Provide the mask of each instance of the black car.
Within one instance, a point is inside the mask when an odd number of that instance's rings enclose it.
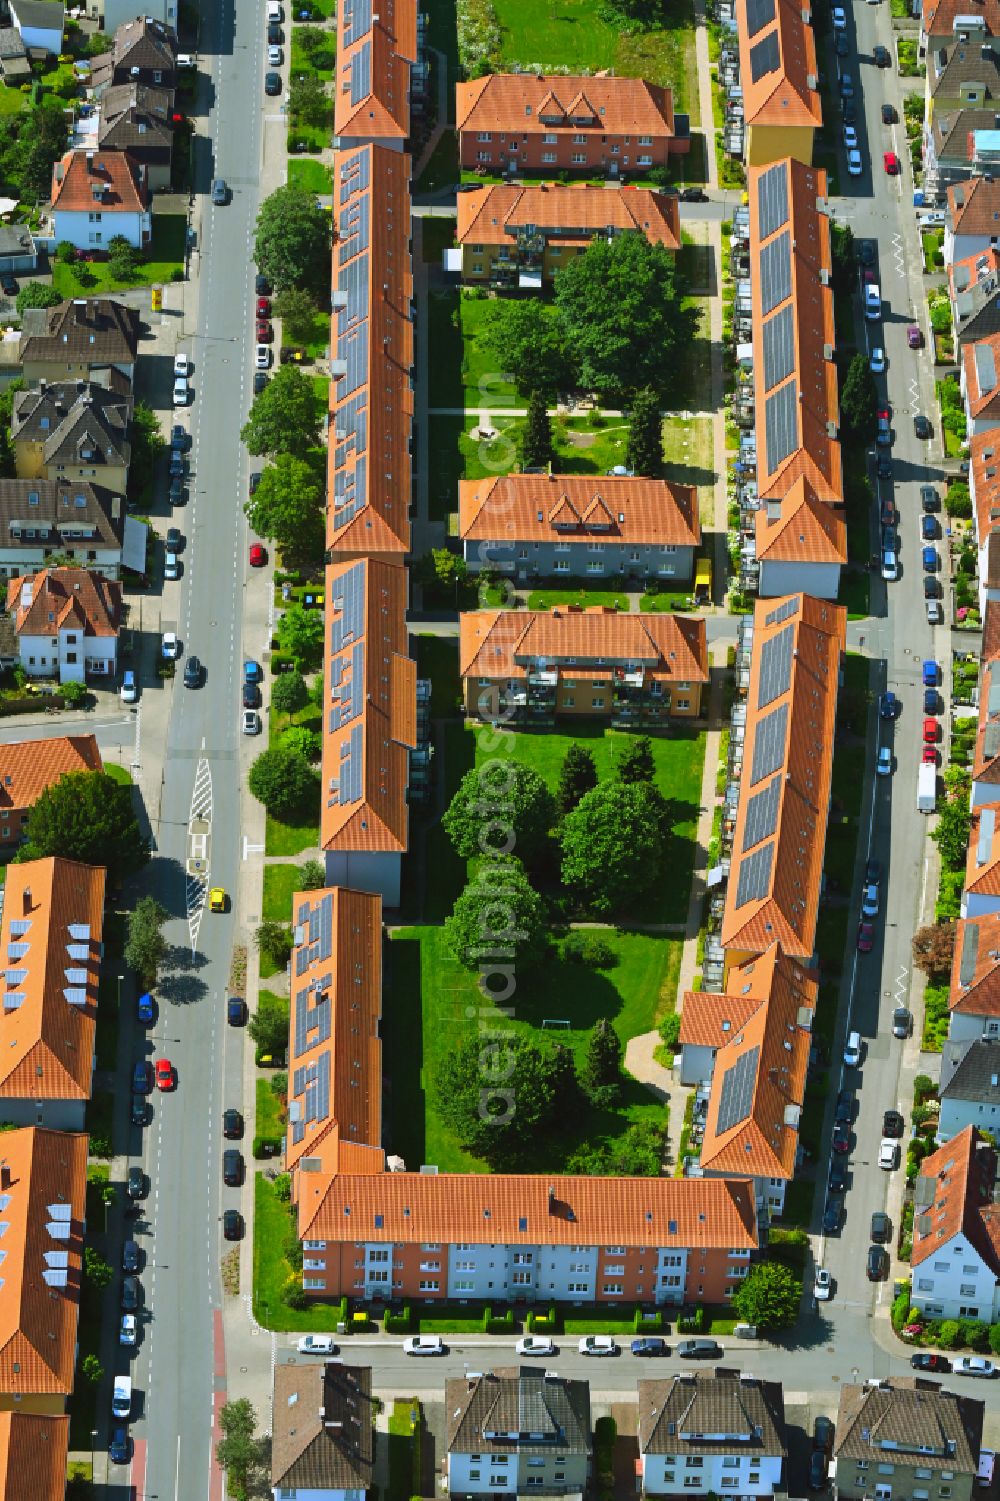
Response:
[[[919,439],[930,439],[932,436],[932,427],[928,418],[921,414],[916,414],[913,419],[915,436]]]
[[[232,1241],[241,1239],[243,1234],[243,1217],[236,1209],[226,1209],[223,1215],[223,1232],[225,1240]]]
[[[874,265],[876,256],[876,249],[875,242],[867,239],[862,239],[857,242],[857,254],[859,262],[862,266],[869,267]]]
[[[256,493],[260,483],[262,475],[262,471],[251,471],[249,475],[248,484],[249,495],[252,496]]]
[[[184,687],[195,688],[200,685],[202,677],[202,667],[198,655],[191,655],[186,660],[183,677]]]
[[[933,575],[924,574],[923,579],[923,596],[925,600],[932,599],[939,599],[941,595],[941,586],[939,580]]]
[[[656,1357],[668,1355],[669,1351],[665,1340],[659,1337],[642,1337],[631,1340],[631,1354],[642,1357]]]
[[[925,715],[937,715],[939,711],[939,706],[940,702],[937,690],[932,688],[924,689],[923,706],[923,711]]]
[[[869,1247],[866,1263],[866,1275],[869,1281],[880,1281],[885,1277],[888,1266],[888,1255],[882,1245],[874,1244]]]
[[[835,1426],[832,1420],[824,1415],[819,1415],[814,1422],[813,1443],[813,1448],[828,1454],[832,1452]]]
[[[123,1278],[121,1296],[121,1307],[124,1312],[134,1313],[139,1310],[141,1299],[141,1285],[138,1278],[133,1275],[128,1275]]]
[[[7,297],[16,297],[19,290],[19,285],[17,280],[11,272],[5,272],[0,275],[0,288]]]
[[[897,111],[893,105],[888,103],[881,106],[881,118],[883,124],[890,125],[897,123],[898,119]]]
[[[840,1228],[842,1212],[842,1206],[839,1199],[829,1199],[825,1207],[822,1222],[822,1228],[825,1234],[832,1234],[838,1232]]]
[[[892,1224],[889,1216],[884,1211],[877,1211],[872,1214],[871,1223],[871,1241],[879,1245],[886,1244],[890,1241],[892,1232]]]
[[[133,1094],[131,1098],[130,1120],[132,1125],[142,1127],[147,1124],[149,1116],[149,1106],[147,1100],[141,1095]]]
[[[241,1139],[244,1131],[244,1122],[242,1114],[233,1107],[224,1111],[223,1122],[223,1136],[228,1139]]]
[[[242,686],[242,699],[243,707],[251,709],[258,708],[261,703],[261,696],[259,686],[255,683],[244,682]]]
[[[141,1262],[141,1252],[138,1243],[132,1239],[128,1239],[123,1244],[121,1262],[123,1271],[127,1273],[135,1273],[140,1270]]]
[[[188,431],[181,424],[173,424],[171,431],[171,447],[175,448],[186,449],[190,448],[192,440]]]
[[[723,1354],[723,1348],[714,1340],[709,1338],[702,1337],[683,1340],[677,1345],[676,1352],[677,1356],[683,1359],[700,1358],[708,1358],[712,1359],[721,1358]]]
[[[270,72],[265,75],[264,86],[265,95],[272,97],[280,96],[282,84],[280,74],[274,72]]]
[[[263,392],[269,383],[269,377],[267,372],[262,370],[257,370],[254,372],[253,385],[253,391],[255,396]]]
[[[130,1458],[131,1450],[131,1444],[127,1428],[123,1426],[116,1426],[112,1431],[109,1443],[109,1456],[112,1462],[118,1464],[126,1464]]]
[[[877,474],[879,479],[892,480],[893,473],[892,469],[891,460],[884,454],[880,453],[877,459]]]
[[[126,1192],[129,1199],[136,1200],[145,1198],[148,1190],[148,1185],[145,1173],[140,1166],[132,1166],[127,1173]]]
[[[169,494],[169,501],[172,506],[180,505],[184,504],[185,498],[185,490],[183,476],[175,476],[170,479]]]
[[[936,490],[931,486],[925,485],[920,487],[920,496],[921,508],[924,513],[931,513],[940,509],[940,500]]]
[[[846,1190],[847,1182],[847,1167],[843,1162],[837,1161],[831,1164],[828,1182],[830,1193],[841,1194]]]
[[[944,1356],[936,1352],[919,1352],[912,1355],[910,1359],[910,1364],[912,1369],[939,1373],[949,1373],[951,1369],[950,1361]]]
[[[240,1186],[243,1180],[244,1168],[243,1158],[240,1151],[231,1148],[224,1151],[223,1158],[223,1173],[224,1183],[228,1186]]]
[[[873,59],[877,67],[881,68],[890,66],[891,60],[889,50],[883,45],[877,45],[873,47]]]
[[[259,296],[270,296],[272,291],[271,283],[267,277],[261,273],[257,273],[255,280],[255,294]]]
[[[690,187],[682,190],[679,194],[681,201],[692,202],[709,202],[708,195],[703,189],[696,187]]]
[[[898,535],[894,526],[883,526],[881,534],[881,545],[883,550],[894,551],[898,550]]]
[[[167,529],[165,540],[165,546],[168,551],[179,552],[183,546],[183,536],[179,528],[172,526]]]
[[[837,31],[835,39],[835,49],[837,56],[846,57],[849,53],[849,44],[846,35],[841,31]]]
[[[826,1453],[822,1450],[816,1448],[810,1455],[808,1484],[810,1490],[817,1491],[824,1489],[827,1483],[828,1473],[828,1462]]]
[[[882,1137],[901,1138],[904,1130],[904,1119],[900,1112],[893,1109],[884,1111],[882,1127]]]
[[[169,473],[171,478],[183,477],[186,471],[186,463],[182,452],[178,449],[172,449],[169,462]]]
[[[856,124],[857,120],[857,108],[853,98],[844,98],[842,101],[842,116],[845,124]]]
[[[835,1120],[836,1124],[849,1123],[853,1120],[855,1108],[855,1097],[852,1091],[845,1089],[841,1089],[837,1097],[835,1111]]]
[[[846,1121],[840,1121],[834,1127],[832,1138],[832,1149],[836,1152],[843,1154],[849,1152],[851,1140],[851,1127]]]
[[[865,873],[865,883],[879,885],[881,881],[881,866],[879,860],[874,857],[869,857],[866,862]]]

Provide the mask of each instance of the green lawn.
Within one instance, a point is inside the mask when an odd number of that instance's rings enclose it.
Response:
[[[264,867],[262,918],[266,920],[288,923],[292,920],[291,898],[294,892],[299,888],[301,880],[301,866],[293,864],[271,864]]]
[[[667,613],[675,609],[688,611],[690,607],[688,602],[691,598],[691,587],[679,590],[658,589],[655,593],[643,594],[640,601],[640,611],[650,613]]]
[[[437,143],[423,171],[415,184],[415,192],[431,192],[458,182],[460,178],[457,135],[453,130],[446,130]]]
[[[431,682],[431,713],[433,718],[444,718],[455,715],[461,693],[461,683],[458,671],[458,642],[456,637],[440,637],[428,634],[419,634],[415,636],[417,655],[417,675],[421,678],[429,678]]]
[[[272,1182],[257,1172],[254,1181],[253,1312],[258,1323],[269,1329],[293,1332],[335,1332],[339,1314],[339,1304],[312,1304],[301,1311],[290,1308],[282,1301],[281,1294],[292,1274],[292,1268],[284,1253],[285,1244],[295,1233],[295,1212],[277,1197]]]
[[[269,814],[266,819],[265,851],[267,855],[284,856],[294,856],[309,848],[318,846],[319,839],[318,810],[316,818],[295,824],[287,824]]]
[[[10,115],[19,113],[24,109],[29,96],[21,91],[19,87],[12,87],[5,84],[0,86],[0,115]]]
[[[392,1149],[412,1163],[434,1163],[443,1171],[486,1171],[486,1165],[463,1149],[437,1115],[432,1087],[439,1061],[478,1025],[485,1004],[474,972],[461,967],[450,954],[441,926],[396,930],[390,948],[391,983],[386,988],[384,1036],[392,1095]],[[514,1018],[496,1016],[497,1024],[541,1036],[543,1019],[570,1020],[570,1029],[549,1030],[546,1036],[584,1054],[591,1029],[602,1016],[611,1020],[623,1043],[631,1036],[650,1030],[674,1005],[682,944],[678,940],[608,929],[604,935],[619,958],[616,967],[600,972],[553,956],[536,976],[520,978]],[[663,1108],[642,1085],[626,1079],[619,1109],[601,1111],[592,1107],[562,1129],[538,1141],[530,1171],[561,1171],[569,1154],[582,1143],[613,1140],[634,1123],[663,1121]],[[421,999],[415,1006],[414,984]]]
[[[74,262],[71,266],[55,260],[52,264],[52,285],[65,298],[71,299],[84,293],[96,295],[129,287],[171,282],[174,278],[174,273],[183,269],[186,220],[183,214],[154,214],[152,222],[152,238],[147,257],[132,280],[118,281],[111,274],[108,262]]]
[[[300,42],[301,27],[293,26],[291,33],[291,45],[290,76],[312,75],[328,83],[332,82],[335,63],[335,32],[327,32],[328,46],[311,58],[307,55]]]
[[[301,346],[305,351],[305,357],[310,361],[316,361],[325,357],[330,344],[331,324],[329,312],[320,311],[314,316],[311,337]],[[283,324],[282,331],[282,347],[297,343],[287,335]]]
[[[255,1135],[268,1138],[283,1138],[285,1134],[285,1123],[283,1119],[280,1099],[272,1089],[270,1079],[257,1077],[256,1085]]]
[[[332,168],[310,158],[301,158],[291,157],[288,162],[288,183],[318,196],[330,196],[332,192]]]
[[[599,606],[616,607],[620,610],[628,612],[628,601],[626,595],[612,591],[582,588],[576,589],[543,588],[534,590],[528,595],[527,608],[534,610],[547,610],[564,605]]]
[[[455,243],[456,221],[453,217],[434,217],[420,218],[422,259],[425,263],[440,266],[442,262],[442,251]],[[443,293],[433,293],[431,298],[436,302],[445,301]]]
[[[113,781],[122,785],[131,786],[133,780],[129,771],[124,767],[112,762],[105,762],[103,768],[106,775]]]

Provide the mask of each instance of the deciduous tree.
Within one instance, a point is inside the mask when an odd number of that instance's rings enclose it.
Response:
[[[280,368],[261,392],[254,398],[247,421],[241,431],[241,438],[250,453],[256,456],[271,456],[286,452],[299,456],[319,444],[320,421],[315,392],[312,383],[297,366],[290,364]],[[293,287],[282,294],[282,298],[305,297],[312,308],[312,300],[307,293]]]
[[[166,955],[167,944],[163,934],[163,926],[168,917],[168,911],[154,898],[148,895],[140,897],[127,917],[127,931],[124,952],[125,961],[140,977],[144,985],[151,986],[156,982],[158,970]]]
[[[520,461],[523,472],[535,468],[544,469],[555,460],[551,423],[548,412],[546,398],[541,392],[533,391],[529,397],[525,425],[520,434]]]
[[[325,285],[328,292],[331,237],[331,218],[320,206],[314,195],[292,184],[275,189],[262,203],[256,220],[254,258],[260,272],[267,276],[276,294],[291,286],[310,288],[321,294]]]
[[[247,1029],[258,1050],[274,1057],[285,1053],[288,1044],[289,1010],[288,1000],[271,992],[260,992],[257,1007],[248,1020]]]
[[[16,298],[15,305],[19,315],[29,308],[46,308],[59,305],[63,300],[62,296],[53,286],[38,282],[29,282],[18,291]]]
[[[498,381],[507,372],[511,375],[519,392],[525,397],[537,393],[550,399],[571,386],[572,382],[561,322],[539,299],[519,301],[497,300],[487,304],[482,321],[481,343],[484,349],[496,361]]]
[[[459,856],[470,858],[495,853],[512,854],[528,864],[542,850],[554,820],[554,801],[543,779],[534,769],[521,762],[495,759],[466,773],[441,821]]]
[[[546,912],[542,899],[532,887],[519,861],[511,859],[485,861],[457,899],[451,916],[446,921],[445,932],[448,945],[459,963],[470,969],[478,969],[482,956],[510,950],[509,962],[516,965],[520,973],[540,964],[547,948]]]
[[[592,753],[577,741],[572,741],[567,750],[560,771],[559,783],[556,794],[556,808],[559,816],[563,817],[576,807],[582,797],[598,784],[598,774]]]
[[[641,782],[653,783],[655,772],[651,738],[645,736],[627,740],[623,751],[617,763],[618,776],[621,781],[628,784]]]
[[[732,1304],[741,1320],[765,1330],[786,1328],[797,1321],[803,1286],[789,1268],[776,1261],[765,1261],[752,1266],[747,1276],[732,1297]]]
[[[664,462],[663,435],[663,423],[659,396],[656,391],[648,387],[637,392],[631,407],[625,465],[637,475],[657,479],[662,479]]]
[[[280,674],[271,686],[271,704],[273,709],[280,713],[291,715],[304,708],[309,700],[308,690],[304,677],[299,672],[288,672]]]
[[[551,1125],[556,1108],[558,1068],[550,1056],[520,1031],[497,1035],[499,1029],[491,1029],[489,1036],[470,1035],[462,1044],[447,1051],[438,1067],[434,1087],[439,1115],[463,1146],[485,1160],[494,1169],[515,1167],[532,1153],[537,1135]]]
[[[148,843],[140,831],[133,806],[131,786],[119,784],[102,771],[66,773],[40,795],[27,817],[26,840],[15,857],[20,862],[56,856],[107,868],[109,885],[117,886],[123,878],[137,871],[149,858]]]
[[[566,1164],[566,1173],[618,1177],[657,1177],[661,1174],[664,1145],[663,1129],[650,1122],[630,1126],[621,1136],[610,1141],[584,1145],[571,1155]]]
[[[274,462],[265,467],[255,493],[244,502],[244,510],[253,529],[259,536],[276,541],[283,548],[311,558],[322,554],[323,538],[322,489],[314,465],[290,453],[284,452],[277,455]]]
[[[649,783],[628,784],[616,781],[603,783],[587,793],[564,820],[559,831],[563,882],[586,908],[599,914],[630,910],[660,881],[667,850],[664,801]]]
[[[281,319],[283,335],[287,335],[286,342],[306,344],[313,335],[317,314],[316,302],[307,290],[291,286],[276,296],[273,304],[275,315]],[[301,372],[293,364],[281,368],[292,371],[301,376]]]
[[[252,795],[260,801],[275,818],[290,821],[309,812],[318,800],[319,781],[313,768],[303,755],[285,746],[280,741],[259,755],[250,768],[247,784]]]
[[[318,666],[321,662],[324,642],[324,625],[323,612],[315,609],[306,610],[302,605],[291,605],[285,613],[279,625],[279,639],[282,649],[295,658],[307,669]]]
[[[912,939],[912,954],[914,963],[929,979],[938,980],[948,978],[952,967],[955,939],[955,924],[948,922],[927,925],[917,930]]]
[[[292,79],[289,90],[288,112],[292,123],[321,128],[332,122],[333,110],[333,101],[323,81],[311,73]]]
[[[853,436],[862,442],[871,441],[875,434],[877,402],[877,391],[867,355],[859,353],[852,360],[849,366],[841,395],[841,413],[844,424]]]

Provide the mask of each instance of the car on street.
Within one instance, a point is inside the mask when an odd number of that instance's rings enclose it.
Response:
[[[939,565],[939,556],[936,548],[932,546],[926,546],[921,549],[921,558],[923,571],[926,573],[936,573]]]
[[[243,666],[243,677],[245,683],[260,684],[263,680],[263,671],[261,665],[253,659],[245,659]]]
[[[167,530],[165,537],[165,545],[167,549],[176,553],[180,552],[183,546],[184,540],[183,535],[179,528],[175,526],[170,526]]]
[[[173,372],[175,379],[182,378],[186,380],[190,378],[192,371],[191,361],[187,355],[179,353],[175,355],[173,363]]]
[[[936,512],[940,507],[940,500],[937,492],[933,486],[924,485],[920,487],[920,496],[921,508],[924,513]]]
[[[834,1125],[831,1143],[834,1152],[845,1154],[850,1151],[851,1139],[851,1126],[845,1122],[839,1122]]]
[[[214,206],[224,206],[228,200],[228,185],[223,178],[213,180],[211,192],[211,200]]]
[[[831,1273],[826,1268],[817,1267],[815,1271],[814,1284],[814,1296],[817,1301],[826,1301],[831,1298],[833,1289]]]
[[[922,737],[924,744],[933,745],[937,743],[940,732],[940,728],[937,720],[928,717],[923,720]]]
[[[241,1139],[244,1131],[244,1121],[241,1112],[234,1108],[229,1108],[224,1111],[223,1118],[223,1136],[227,1139]]]
[[[255,335],[257,344],[269,344],[273,342],[274,335],[272,322],[268,321],[258,320],[256,323],[256,331]]]
[[[835,1425],[829,1417],[821,1414],[814,1421],[812,1448],[830,1454],[832,1451],[835,1432]]]
[[[862,889],[862,912],[865,917],[873,918],[878,915],[880,903],[879,885],[873,883],[868,883]]]
[[[299,1339],[296,1346],[298,1353],[331,1356],[337,1354],[337,1346],[331,1335],[321,1335],[307,1334]]]
[[[189,401],[189,386],[186,378],[175,378],[173,386],[173,394],[172,399],[174,407],[180,407],[187,406]]]
[[[853,78],[849,72],[844,71],[840,73],[839,84],[841,96],[844,102],[853,102],[854,93],[855,91]],[[847,118],[845,110],[845,119]]]
[[[0,276],[0,287],[6,297],[16,297],[19,290],[19,285],[17,279],[11,272],[3,272]]]
[[[230,996],[227,1000],[227,1023],[232,1026],[242,1026],[246,1018],[246,1003],[242,998]]]
[[[881,549],[889,551],[898,551],[898,535],[895,526],[891,525],[887,525],[882,528],[881,539]]]
[[[132,1084],[133,1092],[143,1095],[148,1095],[152,1089],[152,1068],[148,1061],[142,1059],[134,1065]]]
[[[832,7],[831,15],[832,23],[835,30],[844,30],[846,27],[846,13],[844,8],[839,6]]]
[[[260,394],[269,384],[269,376],[265,370],[258,369],[254,371],[253,384],[253,393],[255,396]]]
[[[882,875],[882,871],[880,861],[875,856],[869,856],[866,861],[864,878],[867,883],[873,883],[877,885],[881,883]]]
[[[172,449],[170,454],[168,471],[171,478],[182,477],[186,474],[186,461],[183,453],[177,449]]]
[[[869,362],[872,373],[877,374],[884,373],[886,366],[884,349],[878,345],[870,351]]]
[[[225,1150],[223,1154],[223,1181],[226,1186],[238,1187],[242,1184],[244,1175],[244,1162],[242,1154],[238,1149],[232,1148]]]
[[[889,1216],[883,1211],[876,1211],[872,1213],[870,1236],[872,1242],[878,1244],[887,1244],[891,1238],[892,1225]]]
[[[845,1043],[843,1061],[847,1067],[857,1067],[860,1063],[862,1047],[860,1033],[855,1030],[850,1032]]]
[[[164,557],[164,577],[165,581],[177,581],[180,577],[180,563],[175,552],[167,550]]]
[[[878,453],[876,460],[876,465],[878,478],[884,480],[891,481],[893,477],[892,465],[890,456],[885,453]]]
[[[942,594],[940,583],[937,577],[933,574],[929,574],[924,576],[922,580],[923,592],[925,600],[939,600]]]
[[[860,239],[855,242],[858,260],[862,266],[873,266],[876,258],[876,243],[870,239]]]
[[[897,1167],[899,1159],[899,1142],[893,1138],[883,1138],[880,1142],[878,1157],[878,1165],[881,1170],[892,1171]]]
[[[897,515],[893,500],[889,497],[882,497],[880,501],[880,524],[890,526],[895,525],[897,521]]]
[[[271,302],[269,297],[261,295],[256,298],[255,307],[257,319],[270,319],[271,315]]]
[[[131,1453],[131,1441],[126,1426],[115,1426],[112,1430],[108,1449],[109,1457],[113,1463],[123,1465],[128,1463]]]
[[[192,654],[186,661],[183,676],[184,687],[195,688],[200,686],[202,679],[202,667],[200,660],[196,654]]]
[[[833,1234],[839,1231],[842,1214],[842,1203],[836,1199],[830,1199],[825,1206],[822,1221],[822,1228],[824,1233]]]
[[[886,581],[895,581],[897,577],[897,560],[895,552],[891,550],[882,551],[881,558],[881,577]]]
[[[138,696],[135,675],[132,670],[125,670],[120,690],[120,696],[123,703],[130,704],[136,702]]]
[[[939,535],[939,527],[936,519],[933,515],[927,514],[922,514],[920,524],[921,536],[923,540],[930,541],[936,541]]]
[[[858,926],[856,941],[856,946],[859,953],[867,954],[871,952],[874,946],[875,936],[874,924],[868,921],[862,920]]]
[[[854,1093],[847,1089],[841,1089],[838,1093],[835,1106],[835,1123],[849,1123],[853,1121],[856,1104]]]
[[[845,148],[849,151],[857,149],[858,143],[857,130],[855,126],[843,126],[843,139]]]
[[[120,1320],[119,1345],[126,1348],[135,1348],[137,1341],[137,1322],[134,1314],[122,1314]]]
[[[906,330],[908,347],[912,349],[917,349],[922,347],[923,343],[923,335],[919,325],[908,325]]]
[[[258,273],[255,277],[255,295],[262,296],[270,296],[272,292],[272,286],[267,276],[262,273]]]
[[[155,1008],[153,998],[148,992],[143,992],[137,1000],[137,1018],[141,1025],[150,1025],[155,1020]]]
[[[579,1340],[578,1350],[581,1355],[597,1357],[604,1357],[613,1356],[619,1354],[619,1348],[614,1338],[608,1335],[588,1335]]]
[[[940,699],[936,689],[930,688],[924,690],[923,699],[923,712],[927,715],[937,715],[940,711]]]
[[[974,1377],[993,1378],[998,1374],[998,1367],[990,1360],[980,1356],[957,1356],[952,1363],[952,1373]]]
[[[255,365],[258,370],[268,370],[272,363],[272,351],[270,345],[258,343],[255,347]]]
[[[892,1035],[898,1039],[906,1039],[912,1034],[913,1026],[913,1019],[912,1014],[906,1006],[899,1006],[893,1009],[892,1026]]]
[[[831,1194],[841,1195],[845,1192],[847,1185],[847,1164],[841,1158],[831,1163],[828,1179],[828,1187]]]
[[[183,477],[175,475],[170,479],[168,495],[169,502],[171,506],[183,505],[185,498],[185,487]]]
[[[883,163],[886,174],[891,176],[898,175],[900,170],[900,165],[899,158],[894,151],[887,151],[883,153]]]
[[[520,1356],[527,1357],[550,1356],[555,1355],[555,1345],[551,1339],[539,1336],[527,1335],[515,1342],[515,1353]]]
[[[936,687],[939,681],[939,667],[936,660],[926,659],[922,662],[921,675],[922,683],[924,687]]]
[[[255,683],[249,682],[244,682],[242,686],[242,703],[244,708],[256,708],[260,706],[261,700],[261,694],[259,686]]]
[[[932,626],[942,624],[943,622],[943,608],[939,601],[935,599],[930,599],[925,601],[925,611],[928,624]]]
[[[915,1352],[910,1359],[910,1367],[916,1370],[947,1374],[951,1371],[952,1365],[948,1358],[937,1352]]]
[[[901,1113],[893,1109],[888,1109],[883,1113],[882,1132],[883,1138],[893,1138],[898,1139],[902,1137],[905,1127],[904,1119]]]
[[[820,1491],[826,1487],[828,1476],[828,1459],[826,1453],[821,1450],[813,1450],[810,1456],[808,1481],[809,1489],[813,1491]]]
[[[179,642],[176,633],[172,631],[168,631],[163,633],[161,641],[161,655],[166,660],[176,660],[180,654]]]
[[[890,747],[884,746],[879,748],[877,758],[876,771],[879,776],[887,776],[891,774],[892,770],[892,753]]]
[[[283,64],[283,50],[281,45],[269,45],[267,49],[267,61],[269,68],[280,68]]]
[[[243,1234],[243,1217],[237,1209],[226,1209],[223,1214],[223,1236],[228,1241],[235,1241],[241,1239]]]
[[[138,1311],[141,1303],[141,1285],[137,1276],[127,1275],[122,1279],[121,1300],[122,1311],[134,1313]]]
[[[869,1281],[881,1281],[885,1277],[888,1267],[888,1256],[883,1245],[871,1245],[868,1250],[866,1262],[866,1275]]]
[[[863,172],[863,161],[860,152],[856,149],[852,149],[847,151],[847,166],[848,174],[855,177],[861,176]]]
[[[879,716],[883,719],[892,720],[896,718],[900,702],[892,691],[885,691],[879,695],[878,708]]]
[[[922,414],[916,414],[913,419],[914,431],[916,438],[923,440],[932,438],[932,427],[928,418]]]
[[[253,568],[258,568],[266,566],[267,560],[267,552],[263,545],[258,542],[250,544],[248,557],[249,559],[249,566]]]
[[[646,1336],[633,1339],[631,1343],[631,1354],[640,1357],[661,1357],[669,1354],[669,1348],[663,1338],[655,1336]]]
[[[443,1356],[446,1352],[446,1348],[440,1335],[409,1336],[403,1343],[404,1354],[416,1356]]]
[[[264,85],[264,91],[267,96],[272,97],[278,96],[281,92],[282,85],[280,73],[270,71],[265,74]],[[269,30],[269,37],[272,33]]]
[[[262,471],[250,471],[248,478],[248,492],[251,497],[255,494],[259,486],[262,475]]]
[[[162,1057],[156,1060],[155,1071],[157,1088],[161,1091],[168,1091],[174,1088],[175,1082],[175,1075],[173,1066],[169,1059]]]
[[[898,117],[897,112],[894,106],[890,104],[883,104],[881,108],[881,119],[883,124],[890,125],[897,123]]]
[[[149,1105],[146,1099],[141,1095],[132,1094],[130,1108],[130,1124],[141,1128],[147,1124],[149,1116]]]
[[[891,58],[888,48],[881,44],[873,46],[873,59],[877,67],[881,68],[890,66]]]
[[[676,1356],[682,1359],[708,1359],[721,1358],[723,1354],[722,1347],[715,1340],[703,1337],[682,1340],[676,1347]]]
[[[261,720],[258,712],[253,709],[242,710],[241,721],[241,733],[246,736],[255,736],[261,732]]]
[[[891,445],[892,437],[890,412],[888,408],[880,408],[877,413],[877,433],[876,440],[879,445],[886,446]]]
[[[228,900],[226,891],[220,887],[215,887],[210,889],[208,903],[210,911],[216,913],[224,913],[227,909],[227,904]]]
[[[707,192],[703,189],[699,187],[689,187],[681,190],[678,196],[681,201],[702,203],[710,201]]]
[[[847,38],[845,32],[836,32],[834,42],[835,52],[838,57],[847,57],[850,52],[850,46]]]
[[[192,440],[190,434],[184,426],[180,424],[173,424],[171,430],[171,435],[170,442],[173,449],[185,450],[191,447]]]

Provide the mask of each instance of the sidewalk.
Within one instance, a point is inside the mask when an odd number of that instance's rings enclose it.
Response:
[[[718,187],[718,167],[715,147],[716,139],[716,128],[714,123],[713,98],[708,32],[704,0],[695,0],[694,9],[696,31],[695,35],[701,127],[705,140],[707,185],[714,188]]]

